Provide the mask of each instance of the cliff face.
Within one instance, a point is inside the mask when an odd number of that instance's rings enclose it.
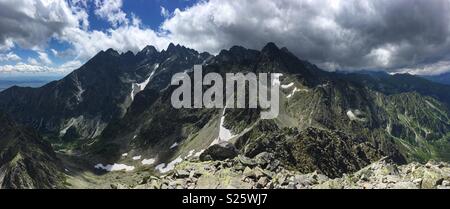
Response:
[[[42,140],[42,138],[34,131],[18,125],[10,119],[4,114],[0,113],[0,188],[19,189],[46,188],[59,188],[63,187],[63,176],[60,170],[60,163],[57,158],[50,145]]]

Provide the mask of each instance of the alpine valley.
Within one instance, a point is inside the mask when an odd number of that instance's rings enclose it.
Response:
[[[0,188],[244,188],[450,188],[450,87],[408,74],[362,73],[344,73],[323,71],[313,64],[298,58],[286,48],[280,48],[273,43],[269,43],[259,51],[236,46],[215,55],[200,52],[172,43],[166,50],[158,51],[152,46],[148,46],[138,53],[119,53],[112,49],[100,52],[81,67],[60,80],[51,82],[39,88],[19,87],[15,86],[0,92]],[[260,120],[260,109],[174,109],[171,104],[171,94],[178,87],[170,85],[172,76],[178,72],[193,76],[193,65],[203,65],[203,73],[280,73],[280,110],[277,119]]]

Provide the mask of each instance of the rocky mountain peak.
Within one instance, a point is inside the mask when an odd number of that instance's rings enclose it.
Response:
[[[170,43],[167,49],[162,51],[161,53],[163,57],[170,57],[174,55],[188,56],[192,55],[196,55],[199,53],[193,49],[188,48],[184,46],[178,44],[176,45],[172,43]]]
[[[276,44],[272,42],[270,42],[266,44],[263,48],[261,52],[267,54],[278,53],[280,50]]]
[[[257,61],[255,59],[259,56],[260,52],[256,50],[248,49],[241,46],[234,46],[227,50],[223,50],[216,56],[216,60],[220,62],[224,62],[239,63],[245,60]]]
[[[230,53],[244,53],[249,49],[243,48],[245,47],[234,45],[236,46],[232,46],[229,50]]]
[[[153,46],[151,45],[149,45],[145,47],[136,55],[152,55],[158,53],[157,49]]]
[[[124,53],[123,53],[119,56],[121,56],[121,58],[129,60],[134,59],[136,57],[134,53],[132,51],[128,51]]]
[[[166,51],[170,53],[172,53],[180,50],[186,47],[183,46],[181,46],[178,44],[176,45],[172,43],[170,43]]]
[[[127,51],[127,52],[120,54],[123,56],[134,56],[134,53],[131,51]]]
[[[105,51],[103,52],[109,55],[115,56],[119,56],[121,54],[117,53],[119,52],[111,48],[110,48]]]

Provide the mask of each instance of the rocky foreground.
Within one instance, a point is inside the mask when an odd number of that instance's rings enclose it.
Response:
[[[318,172],[304,174],[294,171],[288,170],[279,165],[278,161],[273,159],[271,154],[267,153],[262,153],[252,159],[241,156],[235,158],[222,161],[213,161],[199,162],[187,161],[180,164],[169,174],[159,177],[154,176],[143,178],[139,185],[130,187],[137,189],[256,189],[350,189],[450,189],[450,167],[448,163],[437,162],[431,161],[425,164],[416,163],[412,163],[405,165],[397,165],[391,162],[388,158],[384,158],[366,167],[355,173],[332,179]],[[123,185],[112,185],[113,188],[129,188]]]

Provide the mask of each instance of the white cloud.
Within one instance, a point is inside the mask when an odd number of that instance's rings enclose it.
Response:
[[[39,62],[36,60],[38,59],[32,58],[31,57],[27,59],[28,64],[35,65],[39,65]],[[21,64],[20,62],[19,64]]]
[[[129,50],[136,52],[150,44],[160,49],[165,47],[169,44],[168,39],[161,37],[153,30],[143,28],[138,25],[128,25],[124,26],[121,26],[115,29],[110,29],[104,32],[95,30],[91,31],[84,31],[77,28],[69,28],[64,31],[60,39],[71,43],[74,47],[77,59],[85,60],[90,58],[101,50],[105,50],[109,48],[113,48],[119,51],[124,52]]]
[[[13,43],[17,44],[21,47],[31,49],[29,48],[43,47],[49,39],[51,37],[60,34],[65,27],[78,27],[79,21],[77,14],[72,12],[65,0],[42,0],[38,1],[32,0],[2,0],[0,3],[0,48],[5,49],[10,49],[13,45]]]
[[[179,43],[200,51],[215,53],[235,45],[241,45],[248,48],[259,49],[268,42],[274,42],[281,46],[286,46],[296,55],[328,69],[341,69],[384,68],[391,72],[407,71],[435,72],[445,70],[445,61],[450,59],[450,0],[425,1],[421,0],[379,0],[375,1],[347,0],[269,0],[247,1],[219,0],[201,1],[193,6],[185,9],[175,9],[172,14],[165,8],[161,6],[161,14],[165,19],[159,31],[147,28],[135,14],[126,14],[122,9],[123,1],[116,0],[0,0],[0,51],[5,51],[17,46],[38,51],[45,51],[46,45],[50,37],[68,43],[73,47],[57,53],[67,55],[70,51],[72,58],[82,63],[100,51],[112,48],[122,52],[129,50],[136,52],[148,45],[154,45],[159,49],[165,48],[169,42]],[[113,27],[102,31],[89,28],[88,2],[93,2],[94,15],[107,20]],[[43,55],[36,61],[43,65],[49,65],[52,61]]]
[[[47,65],[51,65],[52,63],[52,62],[48,56],[48,54],[44,52],[40,51],[36,52],[38,53],[39,60],[43,63]]]
[[[54,69],[46,66],[37,65],[21,63],[19,63],[15,65],[8,65],[0,66],[0,72],[2,73],[13,72],[28,73],[32,73],[51,72],[55,72]]]
[[[63,52],[58,52],[53,49],[48,49],[55,55],[66,56],[70,52],[78,64],[86,61],[96,54],[101,50],[112,48],[122,52],[130,50],[134,52],[138,51],[147,45],[154,45],[159,49],[164,48],[169,44],[168,39],[162,37],[156,32],[143,26],[140,19],[131,13],[131,20],[127,19],[122,10],[121,11],[122,1],[95,1],[96,14],[107,18],[112,24],[116,24],[117,28],[111,28],[105,31],[93,30],[87,30],[89,25],[86,0],[72,0],[67,2],[63,0],[55,0],[51,1],[43,0],[32,3],[25,4],[26,0],[19,0],[23,2],[17,2],[23,7],[13,7],[16,1],[12,1],[0,2],[0,7],[2,4],[10,6],[9,9],[29,18],[47,25],[47,23],[39,19],[39,15],[35,14],[38,11],[59,20],[61,27],[56,28],[49,26],[30,25],[30,35],[25,36],[31,39],[29,40],[16,34],[5,34],[4,45],[1,44],[2,32],[0,31],[0,49],[11,49],[16,42],[22,47],[37,51],[39,57],[27,59],[28,64],[21,63],[16,66],[3,66],[3,71],[16,69],[22,72],[27,72],[26,67],[30,67],[30,73],[40,69],[46,72],[51,71],[58,71],[58,68],[50,67],[35,67],[38,66],[47,66],[52,65],[52,61],[44,51],[45,43],[51,38],[71,44],[72,48],[68,49]],[[48,30],[47,35],[37,38],[32,36],[40,31],[34,31],[35,27],[52,28],[56,31]],[[2,31],[14,30],[20,30],[13,27],[21,28],[20,24],[15,24]],[[0,30],[2,26],[2,19],[0,19]],[[65,65],[59,68],[67,69]],[[25,22],[16,18],[18,22]]]
[[[36,60],[30,59],[32,60],[28,60],[28,65],[27,63],[23,63],[21,62],[14,65],[4,65],[0,66],[0,73],[49,73],[66,74],[80,67],[82,62],[78,61],[74,60],[75,61],[69,61],[63,64],[58,67],[52,67],[44,65],[42,65],[38,62]]]
[[[3,45],[0,41],[0,52],[3,51],[7,51],[14,47],[14,42],[10,39],[5,39]],[[1,42],[1,38],[0,40]]]
[[[95,10],[95,14],[102,18],[106,19],[108,21],[115,27],[116,27],[122,24],[128,24],[128,20],[125,13],[121,10],[122,4],[123,6],[122,0],[95,0],[95,4],[96,8]]]
[[[442,60],[435,63],[418,65],[419,66],[401,68],[396,70],[395,72],[398,73],[407,73],[415,75],[438,75],[450,71],[450,61],[446,60]]]
[[[300,58],[309,60],[320,66],[347,69],[376,68],[387,68],[390,72],[405,66],[414,66],[443,56],[450,57],[450,0],[425,1],[419,0],[379,0],[375,1],[347,0],[284,0],[276,1],[270,0],[248,1],[218,0],[202,1],[201,2],[187,9],[174,11],[173,16],[163,23],[162,28],[167,32],[169,39],[199,50],[216,53],[222,49],[236,45],[240,45],[250,48],[259,49],[268,42],[274,42],[282,46],[286,46]]]
[[[72,3],[70,4],[77,5],[85,7],[89,6],[87,4],[87,2],[90,0],[71,0],[70,2]]]
[[[87,5],[87,1],[90,1],[88,0],[71,0],[69,7],[74,17],[78,22],[78,26],[84,30],[88,30],[89,25],[89,19],[88,21],[89,16],[87,10],[86,11]]]
[[[6,54],[0,54],[0,61],[12,61],[16,62],[21,60],[21,58],[16,54],[12,52],[10,52]]]
[[[166,48],[170,41],[165,37],[152,29],[146,28],[142,25],[142,21],[134,13],[129,20],[126,15],[116,15],[124,12],[121,9],[122,1],[102,1],[96,0],[96,13],[104,15],[109,14],[116,17],[105,17],[112,21],[110,22],[113,24],[117,23],[115,28],[111,28],[105,31],[93,30],[86,30],[81,27],[68,27],[63,30],[61,34],[57,36],[58,39],[72,44],[73,46],[73,52],[76,59],[83,61],[89,59],[100,51],[110,48],[123,52],[130,50],[136,53],[147,45],[153,45],[159,49]],[[82,7],[78,6],[76,10],[84,14]],[[120,20],[119,16],[125,18],[125,20]],[[77,18],[81,21],[83,19]]]
[[[82,63],[78,60],[72,60],[70,61],[69,61],[65,63],[60,66],[59,67],[60,71],[65,72],[69,72],[79,68],[80,66],[81,68]]]
[[[165,7],[161,6],[160,9],[161,7],[161,12],[160,12],[162,17],[167,18],[171,17],[170,16],[170,13]]]
[[[54,49],[50,49],[50,50],[54,56],[58,56],[58,51]]]

